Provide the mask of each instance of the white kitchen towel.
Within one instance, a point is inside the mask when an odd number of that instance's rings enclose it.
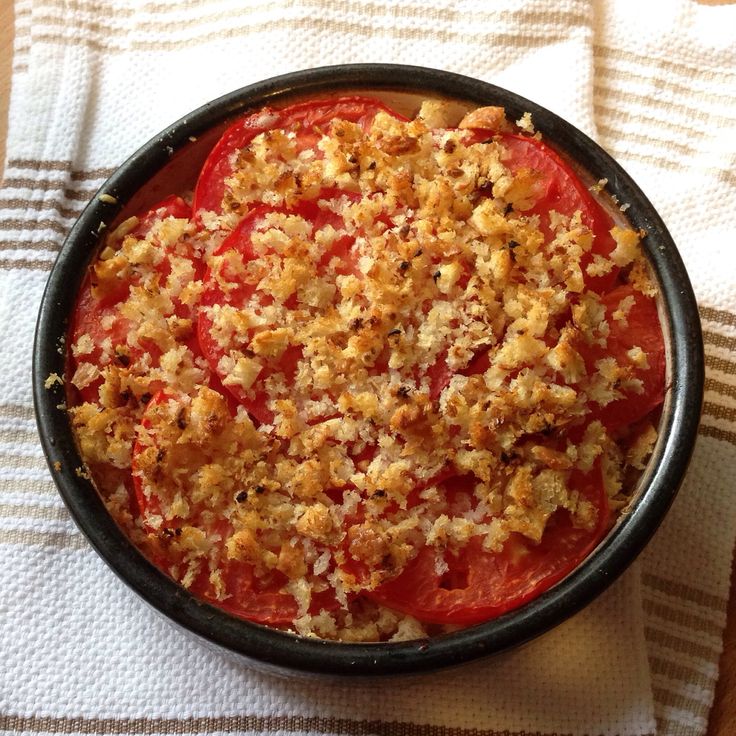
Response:
[[[664,4],[614,0],[530,0],[523,2],[352,0],[180,0],[176,2],[93,0],[17,0],[15,54],[5,178],[0,195],[0,344],[4,346],[0,398],[0,732],[123,734],[235,733],[394,734],[398,736],[553,736],[696,736],[704,734],[717,674],[736,522],[728,497],[736,472],[736,255],[733,250],[736,197],[736,5],[676,0]],[[667,221],[692,276],[704,323],[708,371],[705,411],[693,463],[674,508],[639,563],[588,609],[536,642],[501,657],[425,678],[370,685],[290,681],[261,675],[214,654],[170,627],[123,586],[96,556],[68,518],[45,467],[32,418],[29,365],[35,315],[48,272],[71,222],[112,169],[164,126],[205,101],[248,83],[296,69],[347,62],[416,63],[464,73],[510,88],[552,109],[597,139],[632,173]]]

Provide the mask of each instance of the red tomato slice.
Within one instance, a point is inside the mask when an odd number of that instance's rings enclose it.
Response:
[[[488,349],[484,349],[476,355],[463,370],[454,371],[449,367],[446,361],[446,353],[439,357],[437,361],[426,370],[430,380],[429,389],[430,398],[433,400],[437,399],[448,384],[454,375],[458,375],[471,376],[483,373],[490,367],[489,353]]]
[[[642,382],[642,392],[621,390],[625,396],[604,406],[593,404],[590,420],[598,419],[612,432],[642,419],[662,403],[665,389],[665,353],[664,340],[654,299],[639,292],[629,285],[622,285],[602,298],[610,331],[606,348],[581,344],[578,349],[585,361],[589,375],[596,371],[595,362],[606,357],[614,357],[620,366],[630,367],[633,376]],[[635,301],[626,318],[626,325],[612,318],[612,314],[626,297],[633,297]],[[633,347],[639,347],[646,353],[648,368],[638,367],[627,354]]]
[[[222,578],[227,596],[226,600],[218,600],[209,579],[209,568],[205,567],[189,588],[191,592],[234,614],[252,621],[274,626],[291,624],[298,614],[298,606],[292,595],[280,591],[288,579],[277,570],[265,579],[258,578],[254,573],[252,565],[240,561],[227,559],[224,553],[224,542],[233,531],[229,521],[222,519],[214,522],[216,530],[222,538],[221,562]],[[160,498],[145,491],[143,474],[140,464],[141,453],[151,445],[140,440],[140,431],[154,428],[154,411],[165,402],[178,400],[176,394],[161,390],[154,395],[147,406],[141,421],[139,434],[134,444],[131,468],[138,514],[145,530],[152,536],[149,553],[156,564],[165,570],[182,563],[182,554],[176,547],[177,530],[185,525],[208,526],[195,507],[187,519],[165,519],[163,523],[155,526],[151,523],[151,518],[162,514]],[[337,604],[333,595],[316,595],[312,608],[316,613],[322,608],[334,608]]]
[[[125,355],[117,359],[122,363],[140,358],[140,351],[128,349],[126,340],[130,327],[130,322],[119,314],[116,304],[106,305],[93,295],[91,278],[88,272],[82,284],[74,311],[69,335],[72,345],[76,345],[80,337],[85,334],[90,336],[94,345],[91,353],[71,358],[72,375],[81,362],[92,363],[101,369],[102,342],[109,337],[114,345],[126,345]],[[82,402],[95,402],[99,399],[98,392],[102,379],[98,378],[81,389],[77,389]],[[112,319],[111,327],[102,326]]]
[[[150,232],[156,222],[171,217],[179,219],[191,219],[191,207],[180,197],[173,195],[161,201],[139,216],[137,225],[130,231],[129,235],[139,239],[145,238]],[[131,283],[135,283],[138,279],[122,279],[111,289],[106,289],[106,293],[100,298],[100,302],[104,305],[117,303],[128,296]],[[170,264],[166,257],[155,269],[163,276],[167,276],[170,272]],[[193,254],[191,259],[195,260]]]
[[[342,219],[331,211],[319,206],[317,202],[346,196],[354,200],[357,195],[333,189],[322,190],[319,199],[300,202],[295,208],[273,207],[266,205],[258,205],[244,218],[218,249],[215,256],[233,250],[238,253],[244,264],[253,259],[252,236],[263,223],[266,216],[271,213],[296,215],[311,223],[314,232],[330,224],[337,229],[345,227]],[[212,337],[213,323],[206,313],[207,306],[228,304],[241,308],[256,292],[256,285],[241,282],[236,288],[224,292],[216,280],[219,273],[208,271],[205,277],[205,289],[202,295],[198,326],[199,344],[213,371],[224,381],[227,374],[220,370],[220,360],[227,351]],[[289,346],[279,358],[267,360],[257,378],[254,395],[248,395],[240,386],[226,385],[229,391],[260,423],[271,423],[274,417],[272,412],[267,406],[267,395],[261,387],[268,376],[278,372],[283,373],[287,381],[292,380],[303,351],[297,346]],[[324,266],[335,257],[345,265],[340,270],[344,273],[360,273],[352,258],[351,248],[355,239],[348,235],[335,239],[328,251],[324,253],[319,265]],[[261,304],[266,305],[274,301],[270,295],[261,292],[257,298]],[[285,304],[288,308],[295,306],[293,295]],[[233,348],[243,348],[241,344]]]
[[[535,545],[519,535],[513,535],[500,553],[484,551],[480,537],[473,538],[459,555],[444,555],[449,570],[443,574],[436,572],[441,551],[431,547],[424,547],[400,575],[368,594],[373,600],[429,623],[469,625],[491,619],[520,606],[548,589],[574,569],[602,539],[608,526],[608,506],[600,471],[597,466],[592,472],[586,475],[577,472],[572,474],[571,483],[598,509],[598,522],[593,530],[576,529],[568,512],[559,510],[549,519],[540,544]]]
[[[244,148],[259,134],[269,130],[281,129],[296,132],[301,150],[314,147],[321,134],[318,129],[327,127],[333,120],[340,119],[356,123],[367,130],[378,111],[403,120],[407,120],[375,98],[352,96],[332,99],[303,102],[281,109],[264,108],[258,112],[238,120],[227,129],[209,155],[202,168],[194,193],[193,210],[197,214],[201,209],[221,213],[226,180],[234,171],[234,159],[238,152]]]
[[[133,479],[133,486],[137,504],[144,527],[149,531],[153,531],[154,527],[148,522],[147,517],[161,514],[160,500],[154,496],[146,495],[144,488],[144,483],[139,464],[139,460],[145,446],[140,439],[140,429],[136,434],[132,452],[131,467],[131,472]],[[156,407],[167,401],[175,399],[174,395],[161,390],[154,394],[146,406],[140,425],[142,430],[149,430],[152,425],[152,414]],[[165,526],[176,526],[176,520],[165,523]]]
[[[130,294],[130,287],[136,284],[140,278],[120,279],[113,290],[101,295],[94,295],[95,273],[90,269],[82,283],[73,315],[70,337],[73,346],[84,333],[92,338],[95,348],[89,353],[72,359],[73,371],[82,362],[92,363],[101,369],[102,343],[109,338],[113,346],[124,346],[116,359],[123,368],[141,358],[143,350],[127,345],[127,337],[132,327],[131,322],[120,314],[119,305]],[[191,207],[180,197],[171,195],[140,216],[137,226],[129,234],[140,239],[147,236],[156,222],[169,217],[188,219],[191,215]],[[94,402],[98,400],[98,390],[101,383],[101,377],[78,391],[82,402]],[[193,262],[196,278],[201,278],[203,267],[197,255],[191,249],[185,256]],[[156,267],[156,271],[164,278],[171,273],[171,265],[167,255]],[[175,305],[175,313],[181,317],[191,317],[190,309],[179,303]],[[161,353],[154,343],[146,346],[155,364]],[[195,337],[186,342],[195,354],[201,354]]]
[[[509,158],[504,161],[514,174],[523,169],[528,169],[538,176],[539,193],[535,203],[525,214],[536,214],[540,216],[542,230],[548,237],[552,236],[549,224],[549,211],[554,210],[569,217],[579,210],[582,216],[582,222],[595,234],[592,251],[584,256],[581,263],[583,270],[591,262],[594,254],[608,256],[616,245],[609,231],[614,225],[613,219],[595,199],[570,166],[550,147],[541,141],[528,137],[512,134],[499,134],[498,139],[509,151]],[[618,268],[614,267],[607,275],[593,277],[584,274],[587,287],[602,294],[614,286],[618,273]]]
[[[171,195],[150,208],[146,213],[139,217],[139,221],[136,227],[132,230],[130,234],[138,238],[144,238],[151,230],[153,226],[157,221],[171,217],[179,219],[190,219],[192,212],[191,207],[180,197],[175,195]]]
[[[298,606],[293,596],[279,591],[287,579],[278,573],[266,583],[259,580],[254,574],[252,566],[246,563],[231,560],[224,564],[223,580],[229,597],[224,600],[213,600],[210,595],[206,595],[214,604],[228,612],[254,622],[272,626],[283,626],[292,624],[298,613]]]

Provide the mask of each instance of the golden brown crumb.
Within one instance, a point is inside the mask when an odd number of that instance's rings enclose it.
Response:
[[[114,338],[79,333],[70,348],[72,389],[95,397],[69,409],[80,448],[115,517],[151,558],[171,561],[167,573],[192,590],[208,582],[214,600],[228,602],[230,570],[246,568],[254,585],[274,586],[296,606],[291,628],[303,635],[354,641],[403,640],[428,634],[420,622],[357,596],[398,575],[425,544],[455,553],[476,539],[494,553],[539,544],[554,513],[564,509],[579,529],[595,529],[599,511],[575,489],[574,475],[598,468],[613,506],[625,499],[624,467],[642,468],[657,436],[653,427],[640,433],[624,454],[600,421],[589,421],[590,410],[642,389],[632,368],[647,370],[647,352],[634,346],[624,367],[610,356],[586,363],[584,348],[606,349],[612,325],[626,327],[634,299],[622,299],[608,317],[600,296],[586,282],[626,267],[631,285],[643,294],[655,293],[640,246],[641,233],[618,226],[611,231],[616,247],[610,255],[590,254],[595,240],[581,213],[531,214],[539,195],[539,172],[527,167],[512,172],[498,132],[514,130],[500,106],[463,111],[456,106],[429,100],[411,122],[380,112],[368,128],[340,119],[317,131],[316,149],[300,150],[293,132],[266,130],[241,151],[225,184],[222,213],[201,212],[199,229],[185,218],[160,218],[141,236],[138,218],[129,218],[109,234],[91,272],[94,299],[118,299],[115,312],[101,315],[101,328]],[[221,244],[259,202],[271,205],[249,234],[250,258]],[[217,358],[211,366],[195,345],[204,320]],[[442,483],[448,471],[470,481],[451,503]],[[319,227],[295,205],[310,199],[322,212]],[[257,425],[246,410],[259,399],[269,420]],[[234,410],[219,392],[219,381],[245,404]],[[224,295],[247,293],[243,299],[204,300],[214,288]],[[328,591],[335,597],[335,609],[314,607]],[[535,133],[528,112],[516,125],[531,135]],[[64,380],[51,373],[46,388]]]

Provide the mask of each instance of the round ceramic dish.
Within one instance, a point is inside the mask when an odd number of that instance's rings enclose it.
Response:
[[[475,79],[426,68],[373,64],[329,67],[293,73],[248,86],[209,103],[174,123],[131,156],[99,190],[116,199],[94,197],[70,232],[51,273],[40,309],[34,350],[33,389],[40,436],[51,472],[69,511],[94,548],[125,583],[162,614],[201,639],[264,667],[283,672],[365,676],[427,671],[497,653],[534,638],[577,612],[610,585],[636,557],[662,520],[682,481],[696,437],[703,392],[703,353],[698,312],[689,279],[671,237],[650,202],[623,169],[587,136],[549,111],[513,93]],[[262,105],[286,105],[298,99],[358,92],[375,94],[400,110],[412,112],[425,97],[447,98],[475,105],[502,105],[514,121],[528,110],[545,139],[577,167],[588,184],[606,177],[611,193],[630,206],[625,215],[633,227],[647,231],[643,244],[660,291],[659,306],[666,344],[667,390],[659,427],[660,436],[651,459],[638,484],[630,507],[594,552],[569,576],[528,604],[495,620],[437,638],[403,643],[349,644],[307,639],[244,621],[199,601],[145,559],[112,520],[93,484],[75,472],[83,465],[65,411],[57,407],[65,400],[64,387],[44,388],[49,373],[65,374],[64,341],[79,285],[100,241],[100,222],[111,225],[168,195],[192,189],[200,165],[231,118]]]

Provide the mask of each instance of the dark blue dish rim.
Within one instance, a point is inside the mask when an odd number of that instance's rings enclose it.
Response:
[[[361,64],[325,67],[286,74],[239,89],[202,106],[157,135],[122,164],[100,189],[116,198],[117,202],[102,202],[95,195],[70,232],[50,275],[39,312],[33,355],[33,392],[40,439],[54,480],[74,520],[100,556],[129,587],[170,620],[209,643],[243,657],[256,665],[281,672],[368,676],[425,672],[495,654],[529,641],[573,615],[602,593],[634,560],[660,524],[683,479],[696,438],[703,395],[704,363],[700,323],[692,287],[680,256],[660,216],[630,176],[594,141],[553,113],[513,93],[483,81],[444,71],[404,65]],[[57,408],[65,399],[64,387],[44,388],[49,373],[65,374],[64,338],[81,279],[100,242],[99,222],[111,222],[124,206],[171,157],[198,136],[244,111],[309,95],[370,89],[444,96],[483,105],[502,105],[513,120],[528,110],[545,139],[595,177],[608,179],[608,190],[630,206],[625,214],[633,226],[648,232],[643,244],[660,287],[663,325],[667,340],[669,388],[660,423],[660,437],[633,504],[600,546],[568,577],[525,606],[484,624],[431,639],[403,643],[347,644],[304,638],[244,621],[199,601],[148,562],[113,521],[92,483],[75,472],[83,466],[65,410]]]

